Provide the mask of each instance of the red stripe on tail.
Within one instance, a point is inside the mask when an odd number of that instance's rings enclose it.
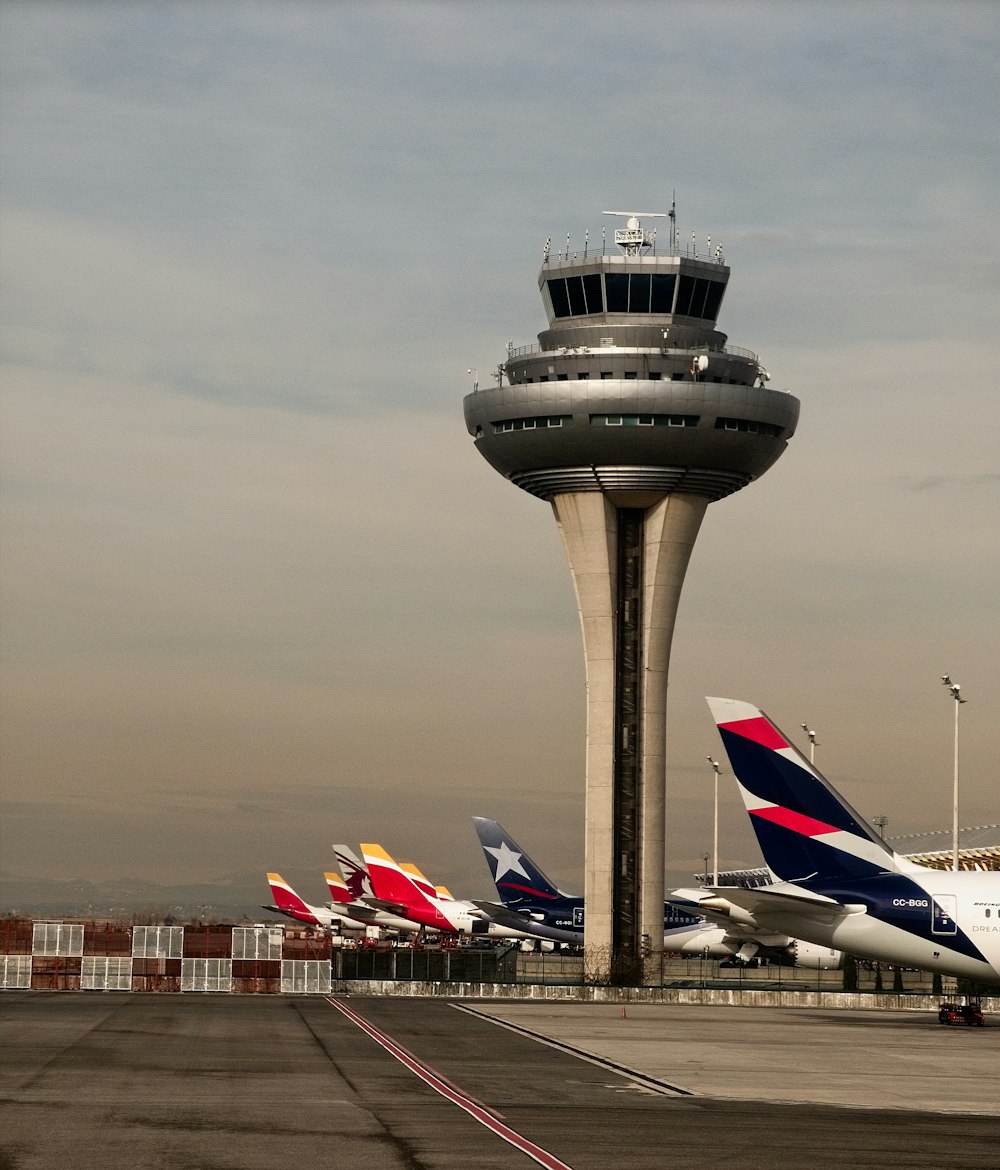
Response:
[[[758,808],[751,810],[751,815],[774,823],[805,836],[816,837],[840,831],[835,827],[803,814],[781,807],[774,806]]]
[[[786,748],[789,744],[766,718],[761,716],[719,724],[720,730],[726,730],[757,743],[768,749],[778,750]]]

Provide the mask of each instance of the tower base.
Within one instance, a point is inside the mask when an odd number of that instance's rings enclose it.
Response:
[[[671,643],[684,575],[710,497],[678,492],[655,499],[621,497],[592,491],[557,494],[551,501],[573,580],[583,633],[587,694],[586,857],[584,970],[588,983],[643,985],[659,984],[663,955],[666,720],[667,678]]]

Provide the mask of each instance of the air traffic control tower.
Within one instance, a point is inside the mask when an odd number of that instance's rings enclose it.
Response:
[[[764,473],[779,458],[795,429],[800,406],[795,396],[767,388],[768,375],[753,352],[729,346],[716,324],[730,272],[719,247],[678,246],[675,211],[669,211],[665,245],[645,225],[656,213],[605,212],[625,219],[609,249],[604,230],[601,245],[554,253],[547,240],[538,281],[549,324],[533,346],[510,346],[490,388],[476,388],[463,400],[467,427],[483,457],[512,483],[552,505],[574,583],[583,633],[587,691],[585,945],[586,978],[595,983],[639,984],[660,981],[664,921],[665,747],[668,662],[680,591],[692,548],[708,504],[739,490]]]

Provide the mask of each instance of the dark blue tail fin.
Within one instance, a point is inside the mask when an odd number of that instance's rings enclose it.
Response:
[[[838,792],[816,770],[757,706],[737,700],[708,698],[709,703],[738,782],[738,786],[767,865],[777,880],[795,882],[859,879],[887,872],[907,872],[917,867],[897,856]]]
[[[509,908],[516,909],[524,905],[536,905],[540,902],[562,899],[567,897],[528,856],[497,822],[481,817],[472,818],[501,901]]]

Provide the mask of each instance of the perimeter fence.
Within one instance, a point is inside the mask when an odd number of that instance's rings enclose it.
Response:
[[[0,989],[160,992],[217,992],[243,994],[324,993],[347,986],[400,984],[485,986],[528,985],[549,988],[582,988],[590,985],[581,954],[525,952],[514,942],[488,946],[396,945],[368,940],[357,942],[315,931],[268,924],[238,925],[127,925],[91,922],[38,922],[21,918],[0,918]],[[751,991],[851,992],[906,996],[950,995],[959,991],[956,979],[858,961],[851,966],[850,987],[844,969],[759,963],[744,965],[697,956],[665,956],[658,971],[646,971],[636,981],[614,980],[622,986]]]

